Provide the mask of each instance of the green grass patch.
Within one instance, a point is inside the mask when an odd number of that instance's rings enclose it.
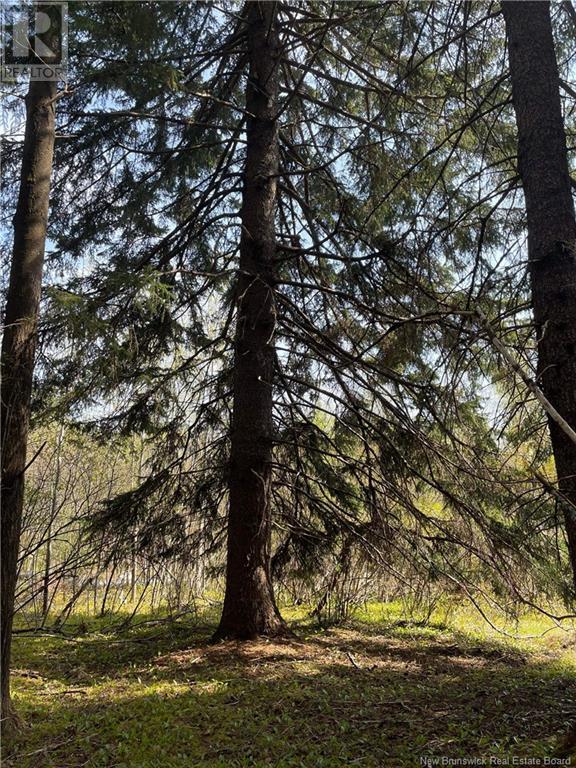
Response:
[[[550,757],[558,738],[576,716],[576,665],[573,630],[558,629],[536,616],[526,617],[522,628],[537,636],[520,640],[499,635],[472,613],[454,612],[449,624],[434,617],[427,626],[402,619],[397,606],[372,605],[344,626],[321,629],[296,608],[292,616],[298,639],[269,642],[209,644],[215,615],[160,622],[157,616],[138,616],[136,626],[122,629],[122,617],[95,620],[79,616],[65,628],[67,635],[17,635],[14,647],[14,700],[26,724],[2,763],[8,768],[233,768],[279,766],[289,768],[334,768],[338,766],[419,766],[421,756]]]

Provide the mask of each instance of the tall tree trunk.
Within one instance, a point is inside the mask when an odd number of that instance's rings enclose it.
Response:
[[[515,2],[502,3],[507,32],[513,102],[517,120],[519,169],[525,194],[528,230],[528,249],[533,309],[538,339],[538,377],[545,395],[572,428],[576,430],[576,226],[559,89],[559,77],[554,48],[549,2]],[[548,420],[560,492],[564,496],[563,510],[574,581],[576,586],[576,445],[555,421]]]
[[[231,638],[246,639],[285,632],[285,627],[274,600],[270,570],[271,528],[270,492],[273,431],[272,410],[272,383],[275,355],[273,340],[276,321],[275,287],[275,217],[277,201],[277,177],[279,161],[277,115],[278,104],[279,42],[276,2],[248,2],[246,19],[249,69],[246,97],[247,121],[247,143],[241,216],[240,269],[237,290],[237,325],[235,346],[231,443],[226,589],[222,616],[215,638]]]
[[[2,437],[1,451],[1,631],[1,698],[3,727],[9,726],[13,718],[10,702],[10,681],[9,677],[13,616],[22,513],[27,440],[29,426],[31,393],[48,212],[50,180],[55,136],[55,82],[31,81],[26,99],[27,113],[19,196],[14,220],[14,244],[4,320],[4,332],[1,354],[1,368],[2,376],[0,388]]]

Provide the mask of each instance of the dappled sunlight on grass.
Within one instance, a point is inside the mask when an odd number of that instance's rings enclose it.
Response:
[[[27,724],[4,763],[9,768],[154,768],[274,766],[317,768],[356,765],[365,767],[418,765],[419,754],[550,755],[557,737],[576,714],[576,664],[572,649],[551,648],[542,641],[532,646],[482,633],[477,616],[475,624],[456,621],[453,627],[416,625],[389,611],[387,621],[376,621],[373,609],[342,627],[322,628],[300,620],[298,638],[289,640],[209,644],[211,627],[187,620],[148,625],[118,633],[85,635],[75,638],[17,636],[15,647],[14,697]]]

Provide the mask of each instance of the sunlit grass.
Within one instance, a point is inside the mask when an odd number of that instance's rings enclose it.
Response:
[[[120,629],[122,617],[93,618],[79,613],[65,628],[67,635],[17,635],[14,652],[14,699],[26,723],[4,765],[8,768],[162,768],[272,766],[319,768],[354,765],[369,767],[418,765],[420,755],[549,756],[563,731],[576,713],[576,665],[573,629],[550,627],[550,619],[529,613],[514,624],[515,634],[540,636],[519,640],[499,634],[469,608],[459,607],[432,616],[428,624],[403,615],[400,603],[367,605],[342,627],[319,627],[301,606],[283,610],[299,634],[295,641],[208,644],[216,618],[215,611],[158,623],[158,615],[138,614],[136,627]]]

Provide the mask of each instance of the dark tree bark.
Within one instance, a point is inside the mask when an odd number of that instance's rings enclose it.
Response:
[[[246,136],[247,142],[241,215],[240,272],[237,288],[237,324],[235,344],[230,470],[226,590],[222,616],[215,638],[246,639],[285,632],[285,627],[275,603],[270,572],[271,524],[270,491],[273,438],[272,388],[275,354],[273,339],[276,321],[275,286],[275,217],[277,201],[277,177],[279,161],[277,114],[279,59],[279,43],[276,2],[248,2],[246,6],[247,41],[249,53],[249,71],[246,96],[247,122]]]
[[[1,503],[1,698],[3,731],[15,719],[10,703],[10,663],[13,615],[22,514],[27,441],[30,416],[30,405],[36,341],[36,334],[41,288],[55,132],[56,82],[31,81],[26,99],[27,114],[19,195],[14,221],[14,243],[4,319],[4,332],[1,354]]]
[[[513,102],[517,120],[519,169],[526,201],[529,266],[534,316],[538,338],[538,378],[546,397],[571,427],[576,430],[576,223],[567,156],[566,139],[561,109],[559,77],[554,47],[549,2],[514,2],[502,3],[507,32]],[[555,421],[549,419],[549,426],[560,492],[566,500],[562,503],[574,581],[576,586],[576,445]]]
[[[574,723],[562,741],[554,752],[554,756],[560,758],[564,758],[564,759],[576,756],[576,723]]]

